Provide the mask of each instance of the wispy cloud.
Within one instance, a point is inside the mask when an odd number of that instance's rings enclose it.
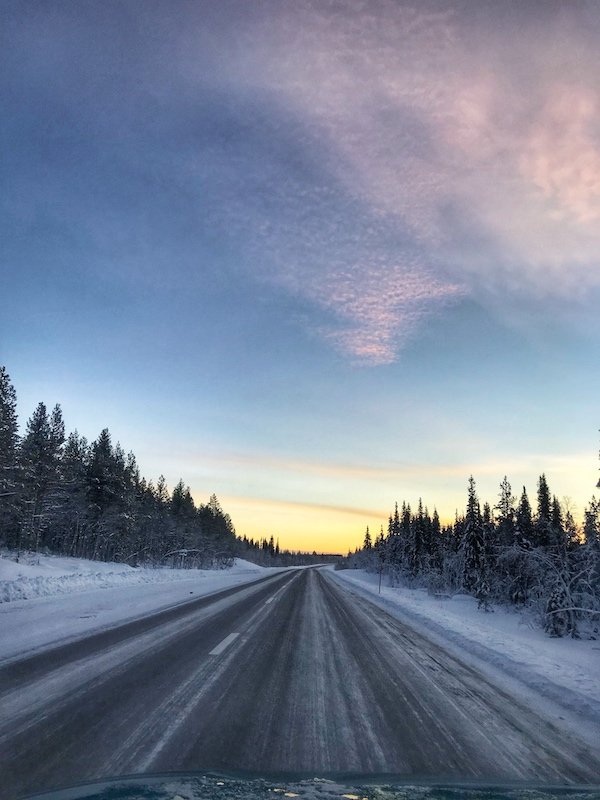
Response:
[[[499,483],[504,475],[530,475],[529,481],[536,480],[541,472],[561,474],[591,474],[590,453],[586,451],[557,454],[531,452],[517,458],[511,456],[496,459],[488,457],[467,461],[460,460],[448,461],[439,464],[421,461],[404,460],[393,463],[351,463],[322,460],[305,460],[266,453],[220,452],[198,454],[191,451],[177,453],[177,463],[184,465],[189,473],[193,473],[205,464],[210,464],[213,469],[224,466],[228,472],[233,471],[296,476],[302,482],[307,477],[318,479],[326,478],[333,482],[339,481],[346,485],[348,481],[382,483],[399,488],[408,481],[412,484],[425,482],[431,479],[456,479],[461,488],[470,474]]]
[[[290,512],[310,512],[322,516],[324,512],[335,515],[356,516],[363,518],[376,518],[384,516],[385,512],[380,509],[369,509],[347,506],[307,502],[300,502],[296,500],[284,500],[267,497],[245,496],[228,496],[223,499],[232,503],[263,509],[267,507],[284,510]]]
[[[426,270],[392,265],[385,268],[371,268],[367,265],[360,265],[351,275],[334,273],[326,275],[316,288],[322,293],[321,303],[336,313],[343,325],[336,329],[324,332],[326,336],[344,351],[363,363],[380,364],[392,362],[408,337],[428,313],[461,293],[457,285],[442,283]]]
[[[257,15],[238,54],[236,82],[269,90],[310,133],[313,155],[353,203],[363,208],[363,222],[354,230],[361,258],[355,258],[328,214],[319,218],[323,230],[317,237],[300,212],[295,238],[301,247],[282,248],[280,282],[334,314],[339,323],[323,330],[324,336],[353,357],[374,364],[391,362],[428,313],[438,313],[448,301],[469,292],[483,301],[525,292],[533,300],[540,295],[562,298],[600,285],[597,254],[600,243],[600,122],[598,100],[600,57],[586,26],[599,24],[598,14],[588,7],[585,18],[579,6],[539,7],[535,15],[491,7],[474,22],[464,10],[429,11],[389,0],[366,3],[350,0],[337,5],[303,0],[270,6],[264,17]],[[369,226],[383,229],[374,260],[368,256]],[[301,196],[303,205],[320,204],[319,192],[315,186]],[[390,241],[389,232],[397,225],[401,240]],[[474,241],[488,243],[486,248],[473,248]]]
[[[208,4],[191,5],[181,16],[164,14],[160,3],[147,12],[148,28],[166,31],[155,52],[131,29],[125,37],[137,46],[123,75],[116,67],[120,45],[112,27],[132,22],[108,14],[96,41],[81,52],[81,42],[90,42],[88,15],[35,13],[27,26],[13,27],[15,53],[21,36],[30,49],[29,67],[12,65],[17,79],[56,101],[53,113],[61,118],[66,88],[76,110],[67,121],[73,144],[60,149],[63,161],[44,158],[53,210],[72,205],[75,230],[95,239],[101,257],[123,240],[141,264],[154,264],[158,282],[174,258],[191,263],[198,240],[227,237],[247,274],[281,289],[307,307],[305,326],[356,362],[376,365],[391,362],[428,320],[467,294],[497,310],[517,299],[585,302],[587,292],[600,289],[600,49],[600,5],[587,3],[410,2],[399,0],[259,0],[255,3],[224,3],[230,14]],[[101,162],[105,194],[93,190],[73,166],[93,159],[97,143],[112,142]],[[32,198],[43,189],[36,168],[19,165],[22,213],[31,213]],[[114,210],[122,170],[156,203],[149,217],[125,192]],[[83,59],[90,68],[80,73],[71,66]],[[53,81],[43,80],[45,63],[51,64]],[[166,221],[177,236],[162,236]],[[109,269],[122,262],[110,254]],[[108,72],[112,80],[92,80]]]
[[[550,86],[549,95],[535,123],[531,126],[520,162],[521,171],[554,205],[552,216],[558,221],[570,216],[583,225],[600,221],[600,151],[597,128],[600,117],[597,92],[585,87],[560,84]]]

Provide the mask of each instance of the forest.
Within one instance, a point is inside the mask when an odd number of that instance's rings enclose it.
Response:
[[[113,443],[106,427],[92,443],[75,431],[67,434],[59,404],[49,412],[41,401],[27,422],[24,434],[19,436],[16,393],[5,367],[0,367],[0,546],[16,551],[42,552],[133,564],[210,568],[228,566],[237,555],[263,565],[290,565],[337,561],[338,568],[363,568],[378,572],[388,583],[425,588],[436,595],[463,592],[473,595],[481,608],[491,612],[496,604],[533,609],[547,632],[554,636],[600,636],[600,501],[592,497],[578,525],[568,504],[562,503],[551,492],[544,474],[539,477],[534,506],[524,486],[516,497],[506,476],[501,483],[495,503],[480,503],[474,478],[469,478],[465,511],[457,514],[453,525],[445,525],[419,501],[417,509],[404,502],[390,513],[387,525],[374,538],[367,527],[363,546],[339,562],[338,557],[282,550],[272,536],[256,540],[237,535],[232,521],[213,494],[205,504],[197,505],[182,479],[170,491],[162,474],[155,483],[142,477],[134,454]]]
[[[76,431],[66,434],[61,407],[57,404],[50,413],[43,402],[39,403],[26,425],[25,433],[19,437],[16,392],[5,367],[0,365],[0,546],[20,553],[24,551],[43,552],[131,564],[210,568],[228,566],[236,556],[264,565],[298,565],[328,561],[336,557],[282,550],[272,536],[256,540],[237,535],[231,519],[213,493],[207,503],[196,506],[189,487],[181,479],[170,492],[162,474],[155,483],[142,477],[134,453],[125,452],[119,443],[113,444],[109,430],[104,428],[94,442],[89,442]]]
[[[517,498],[506,476],[502,481],[494,507],[487,502],[481,506],[473,476],[468,481],[466,509],[451,525],[441,525],[437,512],[430,513],[420,500],[416,511],[408,503],[396,504],[388,520],[387,531],[382,527],[374,541],[367,527],[362,548],[350,554],[336,568],[365,568],[379,573],[389,584],[425,588],[433,594],[445,595],[463,592],[473,595],[482,609],[492,612],[495,604],[531,609],[550,636],[600,637],[600,502],[594,496],[585,510],[582,526],[576,523],[570,508],[551,494],[546,477],[543,473],[538,479],[535,509],[524,486]]]

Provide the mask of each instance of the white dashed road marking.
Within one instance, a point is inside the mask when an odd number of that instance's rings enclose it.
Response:
[[[230,634],[223,640],[212,650],[210,651],[209,655],[220,655],[239,635],[238,631]]]

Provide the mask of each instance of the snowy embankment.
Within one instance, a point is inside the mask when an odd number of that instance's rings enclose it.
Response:
[[[214,576],[215,572],[230,575],[264,573],[264,569],[242,559],[235,559],[233,566],[222,570],[196,570],[161,568],[135,568],[123,563],[102,562],[75,558],[27,553],[22,554],[17,563],[14,554],[0,554],[0,603],[50,596],[99,588],[108,588],[195,579]]]
[[[362,570],[344,570],[332,573],[342,584],[377,604],[427,637],[434,640],[511,692],[523,695],[530,703],[539,705],[545,712],[552,711],[562,719],[562,714],[567,713],[575,724],[600,725],[600,641],[549,638],[527,615],[496,607],[493,613],[478,609],[474,597],[463,595],[433,597],[425,590],[383,586],[378,593],[378,576]]]
[[[35,556],[26,558],[17,563],[5,553],[0,556],[0,596],[12,602],[0,602],[0,660],[20,657],[31,652],[91,634],[127,621],[225,589],[254,581],[264,576],[281,571],[281,568],[264,568],[238,558],[230,569],[214,570],[139,569],[123,565],[53,556]]]

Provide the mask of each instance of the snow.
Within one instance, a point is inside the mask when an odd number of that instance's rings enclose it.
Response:
[[[112,588],[118,586],[177,581],[215,575],[213,570],[182,570],[167,568],[135,568],[123,563],[102,562],[76,558],[28,553],[22,554],[18,563],[13,553],[0,554],[0,603],[87,590],[94,588]],[[235,559],[233,567],[222,571],[230,574],[264,573],[263,568],[242,559]]]
[[[600,642],[548,638],[529,616],[497,607],[492,614],[478,609],[474,598],[464,595],[433,597],[423,590],[384,586],[378,595],[378,576],[361,570],[336,571],[326,568],[345,587],[360,594],[486,675],[491,681],[554,718],[568,722],[591,739],[600,736]],[[133,568],[123,564],[110,564],[56,556],[26,555],[18,563],[5,552],[0,557],[0,660],[8,660],[103,630],[144,615],[228,588],[249,583],[282,569],[261,567],[237,558],[231,568],[220,570],[186,570]]]
[[[486,675],[492,681],[525,700],[546,714],[567,722],[591,740],[600,735],[600,641],[576,640],[569,638],[549,638],[528,614],[496,607],[493,613],[478,609],[476,599],[464,594],[432,596],[426,590],[382,585],[380,595],[378,591],[379,576],[362,570],[340,570],[332,573],[340,583],[370,600],[423,635],[433,640]]]
[[[0,558],[0,610],[0,659],[5,660],[23,656],[48,646],[73,640],[171,606],[183,603],[231,587],[248,583],[281,570],[273,567],[266,568],[238,558],[232,567],[220,570],[176,569],[161,568],[149,569],[133,568],[123,564],[107,563],[55,556],[27,555],[17,563],[5,553]]]

